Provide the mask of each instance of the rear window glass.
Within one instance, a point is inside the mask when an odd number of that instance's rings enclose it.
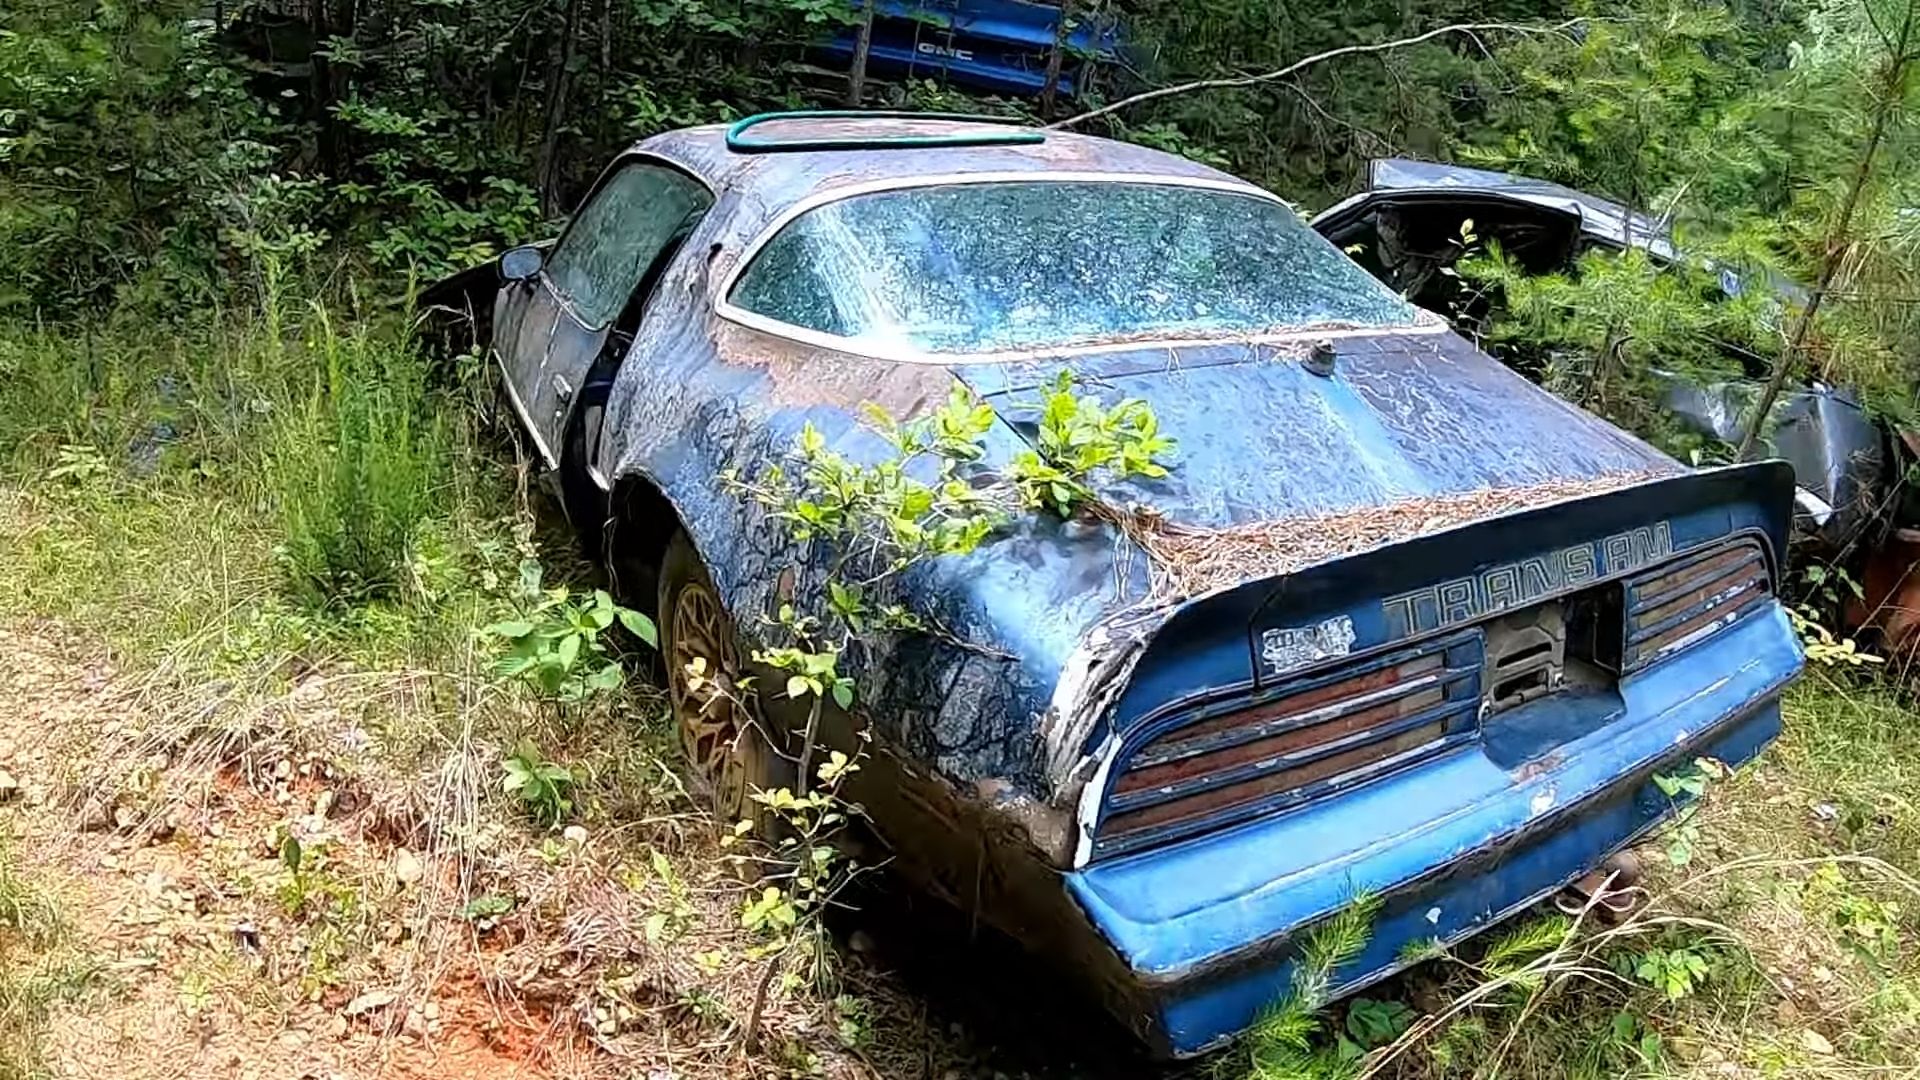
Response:
[[[728,299],[737,307],[799,328],[842,337],[871,350],[961,354],[1020,350],[1138,339],[1227,336],[1291,329],[1408,325],[1416,310],[1313,232],[1285,205],[1261,196],[1207,188],[1144,183],[1018,180],[905,188],[850,197],[809,210],[783,227],[749,263]]]

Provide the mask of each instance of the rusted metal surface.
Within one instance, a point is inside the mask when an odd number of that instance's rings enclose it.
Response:
[[[1851,602],[1848,617],[1849,624],[1875,629],[1880,633],[1889,651],[1904,656],[1911,656],[1920,651],[1920,528],[1895,528],[1883,543],[1868,554],[1862,585],[1863,596]]]

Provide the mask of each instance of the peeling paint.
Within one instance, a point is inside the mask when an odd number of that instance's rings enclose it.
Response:
[[[1530,816],[1537,817],[1549,811],[1555,804],[1557,792],[1554,787],[1548,786],[1537,793],[1530,799],[1529,806]]]

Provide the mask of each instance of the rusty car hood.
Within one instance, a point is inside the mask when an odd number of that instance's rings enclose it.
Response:
[[[1162,431],[1179,441],[1169,476],[1158,481],[1109,485],[1101,494],[1118,506],[1140,504],[1185,525],[1217,528],[1322,515],[1490,489],[1516,489],[1623,474],[1666,475],[1684,471],[1678,463],[1647,444],[1532,384],[1450,332],[1422,329],[1409,332],[1339,336],[1330,340],[1336,354],[1331,375],[1314,374],[1302,361],[1310,341],[1131,350],[1076,357],[1067,362],[1092,391],[1109,400],[1141,398],[1153,408]],[[1014,431],[1031,441],[1042,386],[1064,362],[1043,359],[1012,364],[962,366],[955,372],[990,402]]]

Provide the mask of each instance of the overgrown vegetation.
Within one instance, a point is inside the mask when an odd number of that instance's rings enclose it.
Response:
[[[56,950],[63,930],[61,913],[53,899],[18,869],[10,843],[0,841],[0,1078],[7,1080],[34,1080],[46,1074],[39,1046],[39,1029],[49,1004],[70,994],[85,977],[61,968],[66,958]]]

